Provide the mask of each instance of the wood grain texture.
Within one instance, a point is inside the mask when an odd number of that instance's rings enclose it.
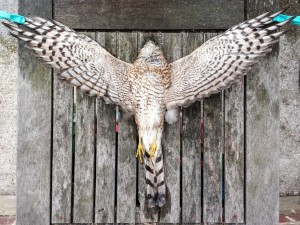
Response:
[[[224,161],[225,159],[225,223],[244,223],[244,151],[244,83],[242,79],[239,83],[235,84],[229,89],[225,91],[225,107],[224,111],[225,121],[225,147],[224,152],[225,156]]]
[[[196,0],[185,1],[177,0],[154,0],[150,1],[144,0],[137,1],[119,0],[87,0],[83,1],[75,0],[54,0],[54,5],[55,19],[75,29],[106,29],[115,30],[130,29],[151,30],[200,29],[226,29],[244,20],[244,1],[240,0],[227,0],[226,2],[217,0],[204,0],[200,1]]]
[[[116,157],[116,150],[115,111],[115,106],[106,104],[102,99],[96,99],[97,132],[96,143],[97,143],[96,164],[96,179],[95,202],[95,223],[114,223],[115,214],[115,175],[116,167],[115,163]],[[96,35],[96,41],[108,51],[112,54],[116,56],[117,45],[116,47],[117,40],[117,36],[116,32],[109,33],[99,32]]]
[[[94,173],[95,145],[94,147],[95,139],[95,99],[87,96],[83,93],[76,90],[76,122],[75,155],[74,189],[74,199],[73,222],[76,223],[93,223],[94,192]],[[93,39],[95,39],[95,33],[83,33],[89,36]]]
[[[52,82],[51,69],[45,67],[31,55],[28,49],[24,48],[24,42],[20,42],[19,49],[19,65],[18,88],[18,117],[17,126],[18,126],[17,135],[17,225],[29,225],[50,224],[50,203],[51,157],[51,131],[52,97]],[[30,0],[19,1],[19,14],[26,15],[33,14],[51,18],[52,14],[52,1],[48,0],[42,0],[38,2]]]
[[[223,144],[222,129],[223,131],[222,117],[221,94],[216,94],[204,101],[204,165],[203,170],[204,176],[203,205],[203,218],[204,222],[210,223],[214,223],[221,222],[222,216],[222,158]]]
[[[246,118],[246,166],[247,170],[246,177],[246,224],[278,224],[279,196],[279,131],[280,127],[279,108],[279,82],[280,78],[279,74],[278,51],[278,47],[275,46],[272,53],[263,59],[252,69],[251,73],[247,75],[247,84],[246,107],[247,111]],[[264,1],[248,1],[248,17],[251,18],[271,9],[275,11],[279,4],[279,0],[273,1],[262,0]]]
[[[201,111],[201,102],[196,102],[189,107],[182,109],[183,117],[182,153],[182,223],[201,223],[201,152],[200,133]],[[183,56],[190,54],[194,50],[201,45],[204,41],[204,37],[203,33],[183,33]]]
[[[220,223],[222,220],[222,164],[223,142],[223,133],[222,104],[222,93],[212,95],[212,96],[204,100],[204,155],[203,178],[204,185],[203,194],[203,223]],[[212,33],[205,33],[205,41],[218,34]]]
[[[123,119],[121,114],[121,119],[119,123],[118,144],[118,156],[117,163],[118,161],[117,194],[117,223],[135,223],[136,207],[136,183],[137,185],[136,174],[137,166],[135,154],[137,146],[136,141],[137,134],[136,130],[136,126],[132,117],[128,120]],[[118,58],[128,62],[132,62],[136,59],[137,55],[137,33],[135,32],[123,33],[118,33],[118,53],[117,51]]]
[[[167,188],[167,201],[165,206],[161,209],[160,218],[160,223],[179,223],[181,215],[180,200],[180,129],[179,131],[180,125],[179,121],[178,121],[171,125],[164,123],[164,132],[162,138],[162,147],[164,159],[165,176],[165,180]],[[171,62],[180,58],[182,55],[181,45],[182,41],[182,33],[162,33],[161,38],[159,43],[164,54],[168,62]]]
[[[67,86],[59,81],[54,73],[53,104],[53,144],[52,177],[52,223],[70,223],[71,221],[72,174],[72,135],[73,113],[73,88]]]

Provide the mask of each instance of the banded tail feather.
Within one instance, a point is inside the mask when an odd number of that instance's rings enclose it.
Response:
[[[146,151],[144,158],[145,177],[146,191],[146,203],[149,208],[152,208],[156,206],[161,207],[165,205],[166,201],[166,187],[164,179],[163,157],[162,153],[163,152],[159,151],[157,157],[149,160],[149,156]]]

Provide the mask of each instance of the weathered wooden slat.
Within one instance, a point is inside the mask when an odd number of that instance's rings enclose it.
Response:
[[[165,178],[167,189],[167,201],[166,205],[162,209],[160,215],[160,223],[179,223],[181,215],[180,202],[180,138],[179,121],[178,121],[171,125],[165,123],[164,131],[162,139],[162,147],[164,158],[165,174]],[[174,61],[182,57],[181,45],[182,41],[182,33],[163,33],[159,43],[164,54],[168,62]]]
[[[136,222],[139,223],[154,223],[158,222],[158,211],[155,207],[155,209],[149,209],[145,204],[145,195],[146,191],[145,182],[145,173],[144,164],[139,163],[138,172],[138,198],[140,206],[138,210],[137,215]],[[160,43],[159,42],[161,35],[160,33],[148,32],[139,32],[138,35],[138,49],[141,49],[145,43],[149,40],[155,41],[156,43]]]
[[[246,118],[246,168],[247,172],[246,177],[246,220],[247,224],[278,224],[279,196],[279,138],[280,121],[279,114],[279,65],[277,57],[278,48],[274,47],[272,53],[260,61],[258,65],[253,68],[250,74],[247,75],[247,82],[246,107],[247,111]],[[263,12],[273,10],[279,6],[279,0],[273,1],[261,0],[263,1],[248,1],[248,17],[251,18],[258,15]]]
[[[118,173],[117,182],[117,223],[135,223],[136,205],[136,175],[137,165],[135,156],[136,146],[136,139],[137,135],[136,128],[133,117],[126,121],[121,115],[121,119],[119,123],[118,144],[118,157],[117,161],[118,163],[117,175]],[[119,58],[125,61],[132,62],[136,60],[137,54],[137,32],[128,32],[126,33],[118,33],[118,49],[117,54]]]
[[[242,81],[234,85],[224,93],[225,97],[225,108],[224,112],[225,120],[225,130],[224,134],[225,143],[224,150],[225,158],[224,156],[225,164],[225,223],[244,223],[244,82]]]
[[[74,184],[74,199],[73,222],[76,223],[93,223],[94,191],[94,163],[95,145],[94,147],[95,139],[95,99],[87,96],[83,93],[76,90],[76,121],[75,154],[75,161]],[[83,33],[94,39],[95,39],[95,33]]]
[[[150,1],[144,0],[135,1],[121,0],[87,0],[83,1],[75,0],[54,0],[54,5],[55,19],[76,29],[103,29],[114,30],[129,29],[156,30],[167,29],[171,30],[180,29],[226,29],[240,22],[244,19],[244,1],[240,0],[228,0],[225,2],[217,0],[204,0],[200,1],[196,0],[185,1],[177,0],[154,0]]]
[[[95,202],[95,223],[114,223],[115,209],[115,184],[116,150],[115,111],[115,105],[107,105],[102,99],[97,99],[96,102],[97,128],[97,134],[96,141],[97,145],[96,162],[96,179]],[[108,33],[100,32],[96,34],[96,41],[108,51],[112,54],[116,56],[117,45],[116,47],[117,36],[116,32]]]
[[[28,49],[24,48],[24,42],[20,42],[19,49],[19,65],[18,88],[18,119],[17,124],[18,128],[17,139],[17,224],[20,225],[50,224],[50,208],[51,204],[50,200],[51,160],[51,125],[52,95],[51,91],[52,81],[51,70],[43,65],[31,55]],[[31,0],[19,1],[19,13],[23,15],[38,14],[41,16],[51,18],[52,14],[52,1],[48,0],[42,0],[38,2]]]
[[[223,139],[222,99],[222,94],[215,94],[209,98],[204,100],[204,153],[203,180],[203,223],[218,223],[222,222],[222,167]],[[218,34],[212,33],[205,33],[205,41]]]
[[[183,118],[182,153],[182,223],[201,223],[201,153],[200,132],[201,110],[201,102],[196,102],[188,108],[182,108]],[[183,56],[190,54],[194,50],[198,47],[204,42],[204,38],[203,33],[183,33]]]
[[[222,160],[223,142],[222,133],[223,129],[222,118],[221,94],[216,94],[204,101],[204,152],[203,183],[204,181],[203,190],[203,222],[210,223],[214,223],[221,222],[222,216]]]
[[[52,223],[70,223],[71,221],[72,174],[72,135],[73,113],[73,88],[67,86],[58,80],[58,79],[54,73],[53,104],[53,144],[52,177]]]

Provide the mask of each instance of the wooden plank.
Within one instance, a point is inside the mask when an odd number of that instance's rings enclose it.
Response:
[[[58,79],[54,73],[53,104],[53,146],[52,175],[52,223],[70,223],[71,221],[72,174],[72,135],[73,113],[73,88],[67,86],[58,80]]]
[[[204,0],[200,1],[196,0],[185,1],[179,0],[154,0],[150,1],[146,0],[135,1],[121,0],[87,0],[83,1],[73,0],[54,0],[54,5],[55,19],[75,29],[111,29],[115,30],[130,29],[155,30],[196,29],[226,29],[240,22],[244,19],[244,0],[227,0],[225,5],[223,1],[215,0]]]
[[[299,177],[300,171],[299,136],[300,132],[299,120],[300,110],[300,100],[299,96],[300,82],[300,68],[299,64],[300,52],[300,30],[298,26],[292,25],[283,29],[290,31],[283,35],[280,39],[279,55],[280,71],[280,150],[280,196],[293,195],[300,195],[300,179]],[[290,15],[299,15],[300,11],[300,3],[296,0],[289,1],[280,1],[280,8],[291,6],[287,13]]]
[[[225,144],[224,149],[225,159],[225,223],[244,223],[244,84],[243,79],[239,83],[235,84],[228,90],[224,91],[225,99],[225,107],[224,111],[225,121]]]
[[[87,96],[83,93],[76,90],[76,117],[75,160],[74,185],[74,202],[73,219],[73,223],[93,223],[94,191],[94,170],[95,148],[94,144],[95,140],[95,99]],[[95,39],[95,33],[83,33]]]
[[[223,142],[223,138],[222,101],[222,93],[216,94],[207,99],[204,100],[204,142],[204,155],[203,178],[203,223],[218,223],[222,222],[222,164]],[[218,34],[212,33],[205,33],[205,40],[207,40]]]
[[[136,126],[134,122],[133,117],[126,121],[121,114],[121,119],[119,123],[118,142],[118,156],[117,163],[118,161],[117,193],[117,223],[135,223],[136,203],[136,174],[137,164],[135,154],[137,146],[136,141],[137,134],[136,130]],[[117,53],[119,58],[125,61],[132,62],[136,60],[137,54],[137,32],[129,32],[125,33],[118,33],[118,51]]]
[[[20,42],[19,49],[19,65],[18,88],[18,119],[17,124],[18,128],[17,135],[17,225],[50,224],[50,204],[51,156],[51,125],[52,103],[52,81],[51,70],[43,65],[31,55],[28,49],[24,48],[24,42]],[[51,18],[52,14],[52,0],[42,0],[38,2],[31,0],[19,1],[19,13],[23,15],[39,15],[43,17]]]
[[[203,181],[203,223],[218,223],[222,222],[222,167],[223,139],[223,127],[222,108],[223,110],[222,101],[222,93],[216,94],[207,99],[205,99],[203,104],[204,116],[204,148]],[[205,41],[217,35],[216,33],[205,33],[204,36]]]
[[[115,184],[116,150],[115,111],[115,105],[108,105],[101,99],[97,99],[96,104],[97,126],[97,136],[96,140],[97,144],[96,163],[96,182],[95,205],[95,223],[114,223],[115,213]],[[116,55],[117,46],[116,45],[117,36],[116,32],[109,33],[99,32],[96,35],[96,41],[112,54]]]
[[[221,94],[216,94],[204,101],[204,151],[203,182],[204,182],[203,189],[203,222],[210,223],[220,223],[222,220],[222,163],[223,141],[222,133],[223,129],[222,118],[222,103]]]
[[[146,199],[145,198],[146,189],[145,184],[145,171],[144,164],[139,163],[138,172],[138,198],[140,206],[138,210],[137,215],[136,222],[139,223],[154,223],[158,222],[159,218],[158,217],[158,212],[157,208],[151,209],[149,209],[145,203]],[[138,35],[138,49],[141,49],[148,40],[151,40],[157,42],[155,43],[159,43],[159,42],[161,35],[160,33],[148,32],[139,32]]]
[[[277,58],[278,47],[274,47],[272,52],[265,58],[260,61],[258,65],[253,68],[251,72],[246,78],[247,90],[246,107],[247,111],[246,118],[246,166],[247,170],[246,177],[246,220],[247,224],[278,224],[279,216],[278,212],[279,208],[279,149],[280,145],[279,142],[280,138],[279,133],[280,128],[279,105],[279,64]],[[256,2],[248,1],[248,17],[251,18],[271,9],[278,8],[279,1],[269,1],[264,0]]]
[[[180,200],[180,134],[180,125],[179,121],[178,121],[171,125],[164,123],[164,132],[162,138],[162,147],[164,158],[165,178],[167,189],[167,202],[165,206],[161,209],[160,220],[161,223],[179,223],[181,215]],[[160,43],[159,43],[163,51],[168,62],[174,61],[182,57],[181,43],[182,43],[182,33],[163,33],[161,37]]]
[[[197,102],[187,108],[182,109],[183,118],[182,153],[182,223],[201,223],[201,152],[200,133],[201,111],[201,102]],[[203,33],[183,33],[183,56],[190,54],[193,50],[200,46],[204,41]]]

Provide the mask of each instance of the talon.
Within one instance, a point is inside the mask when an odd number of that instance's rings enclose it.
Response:
[[[157,148],[156,141],[151,145],[149,153],[150,157],[149,156],[150,161],[155,154]]]
[[[136,154],[136,158],[139,158],[140,162],[140,163],[144,163],[143,162],[144,149],[141,142],[141,138],[139,134],[139,142]]]

